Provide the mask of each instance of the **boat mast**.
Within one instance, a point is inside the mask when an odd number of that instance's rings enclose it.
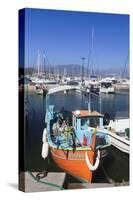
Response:
[[[128,64],[129,60],[129,53],[128,53],[125,63],[124,67],[121,74],[121,78],[125,78],[127,76],[128,72],[128,68],[129,62]]]
[[[40,74],[40,70],[39,72],[40,68],[39,70],[40,66],[40,53],[38,49],[38,57],[37,61],[38,71],[38,78]]]
[[[91,49],[91,53],[92,55],[94,44],[94,25],[92,28],[92,38]],[[93,67],[95,67],[93,65],[95,64],[92,62],[91,74],[94,75]]]
[[[85,57],[80,58],[82,59],[82,85],[83,87],[84,77],[84,63]]]
[[[92,66],[90,69],[90,65],[91,63],[90,62],[92,55],[93,48],[94,44],[93,46],[94,40],[94,26],[92,27],[91,38],[91,43],[90,41],[91,44],[89,49],[88,58],[87,71],[87,76],[89,76],[89,69],[90,71],[90,76],[92,74],[93,68]]]
[[[99,95],[101,97],[99,99],[100,103],[99,101],[100,105],[100,114],[102,111],[102,102],[101,95],[101,91]]]
[[[44,64],[43,62],[44,66],[44,70],[43,68],[44,71],[44,75],[46,71],[46,61],[45,50],[43,53],[43,60]]]
[[[89,91],[88,102],[88,111],[91,112],[91,101],[90,103],[91,99],[90,97],[91,93]]]

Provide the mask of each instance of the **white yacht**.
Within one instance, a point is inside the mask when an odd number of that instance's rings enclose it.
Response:
[[[117,85],[116,83],[116,88],[121,89],[122,90],[123,88],[123,90],[126,89],[128,90],[130,87],[130,83],[129,79],[125,79],[127,78],[123,79],[125,78],[121,79],[123,78],[119,79]]]
[[[106,79],[102,79],[100,82],[100,92],[103,93],[115,93],[115,89],[113,85],[111,80],[108,78],[104,78]]]
[[[32,83],[37,84],[44,84],[44,79],[37,77],[32,77],[31,79]]]

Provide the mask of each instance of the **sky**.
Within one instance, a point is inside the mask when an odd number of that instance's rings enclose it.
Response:
[[[124,68],[125,64],[128,64],[129,50],[129,16],[124,14],[108,14],[87,12],[63,11],[55,10],[33,9],[26,9],[25,12],[25,66],[30,67],[37,66],[37,53],[39,49],[40,55],[40,64],[43,64],[43,53],[44,51],[51,65],[66,64],[82,64],[81,58],[85,56],[85,66],[89,65],[88,64],[88,55],[90,65],[97,69],[117,68]]]

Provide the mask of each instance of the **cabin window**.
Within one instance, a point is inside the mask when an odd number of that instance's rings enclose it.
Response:
[[[87,124],[88,120],[87,118],[82,118],[81,121],[81,126],[83,126]]]
[[[97,128],[95,127],[99,126],[99,118],[95,118],[97,117],[93,118],[90,118],[90,125],[89,123],[90,127],[92,127]]]

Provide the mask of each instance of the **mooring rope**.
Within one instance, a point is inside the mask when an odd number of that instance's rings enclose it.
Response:
[[[56,184],[50,182],[42,181],[35,177],[31,171],[28,171],[29,175],[36,181],[42,184],[47,185],[53,187],[55,187],[61,190],[65,190],[64,189],[63,187]]]

